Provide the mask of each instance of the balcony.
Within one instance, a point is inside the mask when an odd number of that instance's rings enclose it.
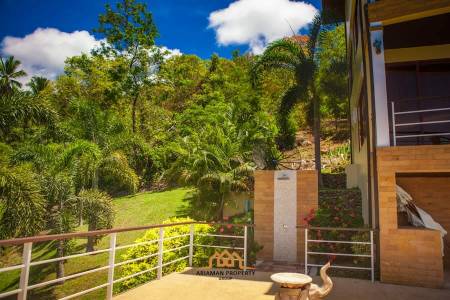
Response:
[[[176,273],[168,266],[182,262],[191,266],[196,255],[208,248],[234,249],[243,254],[244,270],[247,258],[247,240],[251,242],[250,233],[253,224],[223,224],[217,223],[187,222],[181,223],[152,225],[130,228],[122,228],[55,235],[47,235],[7,240],[0,240],[0,246],[5,247],[14,245],[23,249],[22,260],[12,265],[0,267],[0,273],[20,271],[20,279],[16,288],[0,291],[0,298],[17,299],[112,299],[120,300],[145,299],[159,300],[172,299],[195,300],[199,299],[240,300],[255,299],[260,300],[273,299],[279,287],[270,280],[270,275],[274,272],[267,272],[256,269],[228,277],[199,273],[204,267],[187,267]],[[428,299],[432,300],[445,299],[450,295],[449,287],[442,289],[429,289],[417,287],[399,286],[365,280],[333,277],[334,286],[332,292],[326,299],[334,300],[353,299],[365,299],[369,300],[382,299]],[[109,248],[101,249],[92,252],[75,254],[63,257],[44,259],[32,255],[34,250],[40,247],[39,243],[48,242],[54,245],[55,241],[78,238],[84,238],[88,236],[102,236],[109,239]],[[70,259],[94,259],[98,266],[56,279],[30,283],[30,268],[51,264]],[[151,240],[143,240],[130,244],[121,244],[117,239],[117,235],[142,230],[154,230],[158,232],[158,238]],[[51,292],[51,288],[60,284],[72,286],[74,278],[82,278],[93,287],[83,290],[73,290],[70,295],[56,295]],[[134,270],[134,273],[124,277],[120,272],[121,267],[139,261],[148,261],[157,256],[156,264],[143,270]],[[214,234],[201,232],[201,225],[219,226],[230,225],[239,232],[233,234]],[[156,245],[153,253],[149,254],[144,251],[136,258],[124,260],[121,251],[128,249],[147,249],[151,245]],[[140,285],[131,287],[120,293],[114,292],[114,286],[135,277],[143,278]],[[198,244],[198,238],[206,235],[211,242],[227,239],[238,240],[242,242],[232,246],[212,244]],[[172,229],[181,226],[188,226],[179,235],[166,236]],[[180,258],[167,260],[165,254],[179,252]],[[175,248],[167,248],[168,242],[176,240],[182,245]],[[32,292],[43,287],[47,289],[39,296]],[[314,282],[320,283],[320,278],[314,278]],[[154,272],[154,276],[141,277]],[[216,270],[206,267],[207,271]],[[224,269],[226,270],[237,271],[236,269]]]
[[[221,280],[217,277],[203,276],[196,275],[196,269],[188,269],[183,272],[170,274],[159,280],[148,283],[119,295],[113,298],[116,300],[126,300],[149,299],[159,300],[168,299],[199,300],[197,299],[214,300],[273,300],[278,287],[270,280],[271,273],[256,271],[255,275],[250,278],[234,278],[230,280]],[[400,299],[417,300],[421,299],[434,300],[447,299],[450,294],[450,290],[446,289],[431,289],[378,283],[380,282],[372,283],[366,280],[345,278],[332,278],[334,284],[332,292],[324,299],[331,300],[364,299],[367,300],[390,299]],[[315,277],[314,282],[319,283],[321,278]]]
[[[413,145],[438,145],[450,143],[450,96],[444,97],[419,97],[407,99],[401,99],[390,102],[390,134],[392,146]]]

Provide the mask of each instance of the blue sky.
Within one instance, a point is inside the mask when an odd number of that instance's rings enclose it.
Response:
[[[250,51],[255,53],[263,50],[266,44],[275,38],[279,38],[280,32],[287,29],[289,24],[300,32],[305,30],[305,18],[312,13],[307,4],[312,4],[315,8],[320,9],[320,0],[312,0],[298,1],[306,6],[293,6],[289,0],[156,0],[140,0],[146,4],[152,13],[160,34],[156,44],[172,49],[179,49],[181,53],[195,54],[205,58],[209,57],[214,52],[222,56],[229,57],[234,49],[239,49],[243,52]],[[2,8],[2,17],[0,21],[0,37],[1,45],[0,52],[2,56],[13,55],[17,57],[23,56],[22,60],[30,65],[37,64],[27,57],[24,49],[28,45],[31,51],[49,46],[41,43],[48,39],[50,43],[55,44],[60,32],[69,34],[75,31],[87,31],[82,35],[74,36],[68,35],[61,43],[74,40],[78,38],[82,40],[82,45],[74,44],[71,49],[78,47],[83,51],[90,47],[102,37],[93,33],[92,29],[96,27],[98,15],[103,12],[105,3],[115,4],[115,0],[0,0]],[[25,36],[33,34],[37,28],[54,28],[56,32],[43,32],[33,40],[30,36],[26,45],[20,44]],[[42,70],[52,70],[57,73],[58,69],[50,62],[48,67],[43,62]],[[6,36],[20,38],[16,40],[5,40]],[[277,14],[272,18],[271,14]]]

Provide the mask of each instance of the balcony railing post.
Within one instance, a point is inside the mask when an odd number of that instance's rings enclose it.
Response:
[[[373,283],[374,281],[374,233],[372,229],[370,232],[370,240],[371,246],[370,244],[371,254],[371,279]]]
[[[20,278],[19,289],[21,290],[18,295],[18,300],[26,300],[27,298],[28,284],[29,277],[30,267],[32,252],[32,244],[30,241],[29,243],[25,243],[23,247],[23,255],[22,262],[23,266],[21,272]]]
[[[107,293],[107,297],[106,295],[107,300],[111,300],[113,296],[114,273],[115,263],[115,259],[116,243],[117,235],[116,233],[112,233],[110,237],[109,258],[108,280]]]
[[[157,279],[161,279],[162,277],[162,273],[163,255],[163,250],[164,232],[164,228],[161,227],[159,230],[158,250],[158,264],[157,275]]]
[[[305,251],[304,268],[304,272],[306,276],[307,274],[308,268],[307,270],[308,264],[308,230],[309,229],[305,228],[305,234],[304,232],[305,240]]]
[[[192,267],[193,261],[193,253],[194,235],[194,224],[191,224],[190,227],[189,244],[189,267]]]
[[[395,110],[395,104],[392,100],[391,104],[391,108],[392,122],[393,142],[393,145],[396,146],[396,127]]]
[[[244,226],[244,258],[244,270],[248,269],[247,268],[247,261],[248,243],[248,227],[246,226]]]

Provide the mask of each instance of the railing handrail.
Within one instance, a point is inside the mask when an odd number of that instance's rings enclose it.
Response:
[[[450,110],[450,107],[445,107],[443,108],[430,109],[414,110],[406,111],[406,110],[398,112],[394,112],[395,115],[414,114],[419,113],[435,112],[439,111],[443,111]],[[394,103],[396,102],[391,102]]]
[[[314,264],[308,263],[308,255],[320,255],[350,257],[361,257],[370,258],[370,268],[350,266],[332,265],[332,268],[365,270],[370,271],[372,283],[375,279],[375,266],[374,243],[374,232],[379,230],[378,229],[366,228],[336,228],[330,227],[296,226],[304,229],[305,243],[305,254],[304,252],[305,265],[304,263],[305,274],[308,274],[308,266],[313,266],[317,267],[321,265]],[[365,242],[355,241],[352,240],[348,241],[336,240],[325,240],[318,238],[314,239],[310,239],[308,234],[310,229],[321,230],[338,230],[358,232],[370,232],[369,241]],[[358,254],[348,253],[328,252],[324,252],[310,251],[308,246],[311,242],[315,243],[336,244],[342,243],[360,245],[362,244],[370,246],[370,254]]]
[[[112,300],[113,296],[113,288],[114,284],[149,272],[156,269],[157,271],[156,279],[161,279],[163,275],[163,267],[177,262],[182,260],[189,259],[188,264],[192,268],[194,251],[194,247],[207,247],[238,250],[243,250],[244,270],[247,270],[248,234],[248,227],[253,227],[253,224],[243,224],[190,221],[166,224],[151,225],[125,228],[120,228],[70,234],[49,235],[8,240],[2,241],[5,244],[24,244],[22,259],[22,263],[18,265],[0,268],[0,272],[4,272],[21,269],[19,287],[18,289],[5,292],[0,292],[0,298],[2,298],[16,294],[18,300],[26,300],[28,292],[33,289],[51,285],[82,276],[100,271],[108,270],[108,275],[107,282],[103,284],[76,293],[62,298],[59,300],[68,300],[97,290],[106,287],[106,300]],[[39,241],[58,240],[76,237],[85,237],[93,235],[110,235],[109,248],[91,252],[73,255],[69,255],[56,258],[38,261],[32,261],[32,252],[33,242]],[[103,252],[109,252],[107,265],[68,275],[63,277],[32,284],[29,281],[30,267],[34,265],[39,265],[78,257],[82,257]],[[117,233],[136,230],[148,229],[159,228],[158,251],[149,255],[145,255],[140,257],[120,262],[116,262],[116,250],[123,247],[117,245]],[[195,224],[222,225],[231,225],[235,227],[243,227],[244,231],[242,236],[213,234],[203,234],[201,235],[225,238],[236,238],[243,239],[244,243],[244,247],[235,247],[215,245],[206,245],[194,244]],[[140,260],[149,258],[157,255],[157,265],[155,266],[127,276],[115,279],[115,268]],[[169,237],[165,237],[164,228],[169,227],[179,226],[182,225],[190,225],[189,234],[185,234]],[[176,238],[189,237],[189,243],[175,248],[164,249],[164,242]],[[164,253],[176,252],[189,247],[189,251],[188,255],[166,262],[164,260]],[[134,246],[141,244],[141,242],[135,242]],[[133,244],[125,246],[132,248]]]
[[[394,98],[388,100],[391,102],[401,102],[405,101],[422,100],[434,100],[450,98],[450,95],[445,95],[441,96],[421,96],[406,98]]]
[[[364,232],[375,231],[379,231],[379,229],[369,228],[357,228],[337,227],[324,227],[310,226],[298,225],[297,228],[312,230],[323,230],[330,231],[334,230],[339,231],[354,231]]]
[[[400,123],[397,122],[396,116],[401,115],[432,113],[444,111],[450,111],[450,107],[433,108],[429,109],[411,110],[396,111],[395,106],[395,102],[391,100],[391,108],[390,112],[391,122],[393,146],[397,146],[397,139],[406,138],[434,137],[435,136],[441,137],[444,136],[449,136],[450,132],[439,132],[434,131],[430,133],[424,133],[423,128],[421,129],[420,134],[404,134],[404,132],[400,132],[403,133],[399,135],[397,131],[397,127],[419,126],[428,125],[450,123],[450,119],[439,120],[414,122]]]
[[[254,227],[254,224],[240,224],[232,223],[210,222],[190,221],[188,222],[180,222],[176,223],[160,224],[140,226],[108,229],[90,231],[82,232],[75,232],[62,234],[42,235],[28,237],[16,238],[4,240],[0,240],[0,246],[18,245],[23,244],[30,242],[34,243],[37,242],[42,242],[54,240],[61,240],[73,238],[82,238],[91,236],[108,235],[106,234],[134,231],[168,227],[194,224],[215,225],[225,226],[230,225],[237,227]]]

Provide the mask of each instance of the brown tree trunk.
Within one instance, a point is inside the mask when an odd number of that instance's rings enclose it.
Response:
[[[93,236],[89,236],[87,237],[86,252],[92,252],[94,251],[95,237]],[[88,226],[88,231],[92,231],[95,230],[94,226],[90,226],[92,225],[90,223]]]
[[[136,109],[138,98],[138,94],[137,92],[133,99],[132,104],[132,132],[135,133],[136,131]]]
[[[313,125],[314,137],[314,142],[315,164],[315,169],[317,170],[318,174],[319,186],[322,186],[321,165],[321,161],[320,140],[320,101],[319,97],[313,97],[313,107],[314,121]]]
[[[64,269],[64,260],[61,260],[56,263],[57,264],[56,269],[56,276],[57,278],[61,278],[64,277],[65,270]],[[57,243],[57,257],[63,257],[64,255],[64,242],[63,240],[59,240]],[[64,281],[60,282],[62,284],[63,282]]]

